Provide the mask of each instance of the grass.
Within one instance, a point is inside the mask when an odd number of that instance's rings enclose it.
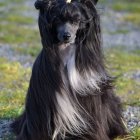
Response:
[[[0,23],[1,21],[0,28],[0,43],[5,44],[10,44],[11,48],[18,53],[21,54],[35,56],[39,53],[41,46],[38,28],[36,30],[35,25],[37,25],[37,21],[35,21],[34,17],[29,16],[25,16],[24,13],[25,11],[27,14],[28,10],[30,12],[31,9],[28,7],[22,4],[23,2],[24,1],[14,0],[11,4],[10,0],[6,0],[1,2],[0,3],[0,7],[5,7],[8,3],[8,8],[1,13],[0,18]]]
[[[125,15],[123,15],[125,16],[121,19],[127,22],[131,22],[135,24],[135,25],[139,25],[140,27],[140,14],[138,13],[130,13]]]
[[[140,128],[138,127],[136,128],[134,128],[131,132],[131,139],[134,140],[139,140],[140,138]]]
[[[127,14],[124,14],[121,19],[122,20],[128,22],[130,22],[136,25],[139,25],[140,27],[140,15],[139,17],[140,9],[140,1],[138,0],[133,0],[133,2],[130,0],[126,0],[120,1],[122,0],[117,0],[112,6],[113,10],[126,13],[127,11]]]
[[[13,5],[14,4],[18,4],[17,3],[21,4],[24,0],[12,0]],[[5,0],[5,2],[10,3],[12,1],[10,0]]]
[[[4,1],[0,1],[0,7],[2,7],[6,6],[6,3]]]
[[[10,3],[11,5],[20,4],[21,4],[25,1],[23,0],[12,0],[12,3],[11,0],[1,0],[0,3],[3,3],[1,4],[0,5],[0,6],[4,6]]]
[[[125,29],[120,29],[115,31],[109,32],[108,33],[112,35],[121,34],[128,34],[129,32],[129,30]]]
[[[118,1],[116,3],[112,5],[113,10],[118,11],[125,11],[133,13],[139,13],[140,11],[140,4],[139,6],[140,2],[139,1],[135,2],[137,1],[133,1],[133,2],[128,0],[126,1],[127,0],[120,1],[116,0]]]
[[[0,64],[1,62],[0,69],[0,101],[1,99],[0,106],[0,118],[12,118],[17,116],[22,112],[23,108],[24,101],[26,92],[28,87],[28,83],[30,75],[30,69],[26,69],[21,66],[18,62],[8,62],[6,59],[0,58]]]
[[[113,75],[117,77],[116,84],[116,92],[121,98],[124,103],[124,104],[135,105],[140,105],[140,83],[134,79],[131,75],[137,71],[140,71],[140,54],[138,53],[132,52],[128,52],[124,50],[122,50],[110,49],[106,51],[106,56],[109,66],[107,66],[111,69],[112,75]],[[129,76],[125,76],[125,74],[127,75]]]
[[[33,43],[31,44],[32,43],[29,44],[23,44],[23,47],[22,45],[20,46],[14,46],[13,48],[14,52],[15,50],[18,54],[29,55],[33,57],[37,56],[38,55],[40,51],[42,46],[41,45],[40,41],[35,44]]]
[[[19,25],[24,24],[31,24],[35,23],[33,18],[24,16],[19,15],[21,16],[14,14],[16,15],[11,15],[13,14],[9,15],[8,15],[5,20],[11,24],[11,23],[17,24],[21,24]],[[16,22],[17,23],[15,23],[15,22]]]
[[[0,43],[6,44],[10,44],[10,45],[14,51],[15,50],[18,54],[25,54],[33,56],[37,55],[39,51],[39,44],[40,42],[39,33],[37,29],[32,28],[36,22],[35,22],[34,18],[27,16],[21,14],[25,11],[27,12],[29,9],[25,6],[21,4],[23,4],[23,0],[13,0],[11,4],[11,0],[5,0],[0,2],[0,8],[5,8],[8,4],[7,10],[5,10],[1,13],[0,18],[0,23],[1,21],[0,28]],[[0,69],[0,100],[1,98],[0,107],[0,118],[13,118],[19,115],[22,111],[24,106],[23,106],[27,89],[28,87],[28,83],[30,76],[30,69],[26,69],[22,67],[20,63],[16,62],[8,62],[6,59],[0,58],[0,64],[1,62]]]
[[[27,44],[34,43],[33,40],[37,42],[38,41],[40,41],[39,38],[36,37],[39,37],[38,32],[38,30],[30,29],[28,27],[24,26],[18,26],[18,27],[17,29],[17,25],[13,24],[9,25],[10,24],[1,24],[0,27],[1,32],[0,35],[0,42],[3,43],[16,44],[29,43]]]
[[[140,140],[140,128],[137,127],[133,129],[130,133],[131,134],[123,138],[118,138],[114,140]]]
[[[8,43],[12,44],[17,43],[15,44],[29,43],[33,42],[32,40],[36,41],[35,43],[35,45],[38,40],[39,42],[39,37],[38,30],[34,28],[35,22],[37,25],[37,23],[33,17],[29,17],[21,14],[25,12],[24,11],[28,12],[27,7],[21,5],[23,4],[21,2],[18,6],[17,2],[16,5],[13,5],[9,6],[9,9],[2,12],[2,14],[0,16],[0,23],[1,21],[0,28],[0,42],[3,43]]]

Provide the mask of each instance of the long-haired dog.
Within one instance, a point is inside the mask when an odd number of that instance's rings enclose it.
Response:
[[[26,100],[25,112],[12,124],[13,129],[17,136],[16,140],[111,140],[116,137],[126,134],[126,131],[122,119],[122,110],[120,101],[113,93],[112,78],[110,77],[105,69],[104,62],[104,58],[102,54],[101,41],[101,36],[99,16],[95,7],[98,0],[74,0],[68,3],[64,0],[36,0],[35,6],[39,11],[39,27],[43,48],[36,60],[34,64]]]

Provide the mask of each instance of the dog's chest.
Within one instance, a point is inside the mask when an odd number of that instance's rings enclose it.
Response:
[[[75,47],[77,47],[73,44],[70,45],[66,46],[67,45],[62,45],[58,48],[60,48],[60,54],[61,60],[63,64],[64,67],[67,67],[69,59],[70,61],[71,59],[75,53]]]
[[[100,79],[99,75],[92,70],[92,69],[89,71],[85,71],[85,73],[84,74],[80,74],[76,67],[75,57],[76,53],[76,46],[74,45],[72,45],[65,48],[66,49],[61,50],[60,55],[61,53],[61,59],[63,63],[63,68],[62,66],[64,74],[62,74],[62,78],[66,86],[70,85],[71,88],[78,93],[85,95],[90,93],[88,92],[92,89],[99,89],[98,84],[100,80]]]
[[[71,61],[73,61],[75,54],[75,45],[71,44],[73,45],[67,46],[62,46],[58,47],[62,49],[60,49],[60,54],[62,65],[61,70],[59,70],[63,73],[61,73],[62,79],[66,87],[67,85],[67,88],[70,84],[68,72],[72,70],[73,69],[69,67],[71,66],[69,66]]]

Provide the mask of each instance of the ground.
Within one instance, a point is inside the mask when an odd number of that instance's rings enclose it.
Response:
[[[34,0],[0,0],[0,41],[0,108],[0,140],[14,140],[13,136],[10,132],[8,126],[12,121],[16,117],[21,114],[24,108],[24,101],[31,73],[31,68],[34,61],[41,48],[39,33],[37,25],[37,18],[38,12],[34,8]],[[113,76],[117,77],[115,84],[116,86],[115,90],[116,94],[120,97],[124,106],[124,114],[125,122],[129,130],[130,134],[127,138],[122,138],[125,140],[140,140],[140,38],[139,40],[140,32],[140,0],[133,0],[133,2],[130,0],[98,0],[101,2],[97,5],[97,9],[101,17],[101,21],[103,36],[103,47],[105,55],[106,62],[108,70]]]

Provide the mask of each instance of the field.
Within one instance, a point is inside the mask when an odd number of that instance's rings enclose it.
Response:
[[[3,124],[10,121],[21,114],[24,108],[24,102],[30,78],[32,65],[41,48],[39,33],[37,25],[37,18],[38,12],[35,10],[33,5],[34,1],[32,0],[0,0],[0,43],[0,140],[14,140],[13,136],[7,130],[3,130]],[[122,138],[122,140],[140,140],[140,42],[139,38],[140,34],[140,0],[123,0],[124,1],[119,0],[115,1],[116,0],[101,0],[97,7],[97,9],[101,15],[101,19],[103,35],[103,44],[106,63],[108,70],[113,76],[117,78],[115,82],[115,92],[121,99],[123,103],[124,107],[124,114],[126,121],[130,134],[127,138]]]

